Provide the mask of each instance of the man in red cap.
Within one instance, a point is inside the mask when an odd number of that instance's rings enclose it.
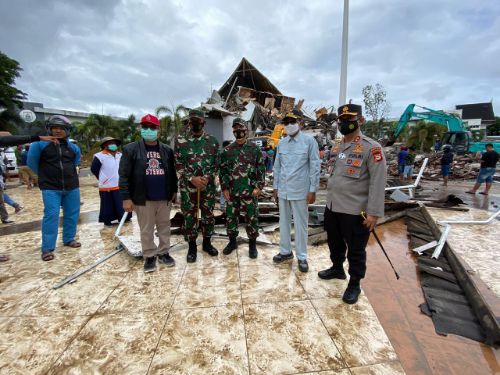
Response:
[[[123,207],[126,212],[135,211],[140,228],[141,243],[144,260],[144,272],[153,272],[156,268],[156,258],[168,267],[176,265],[174,259],[169,255],[170,241],[170,215],[171,205],[175,200],[177,192],[177,178],[175,168],[174,153],[170,147],[158,141],[158,136],[160,125],[158,118],[149,114],[141,118],[141,140],[129,144],[124,147],[119,170],[119,180],[120,192],[123,199]],[[154,241],[154,235],[155,225],[159,239],[158,247]]]

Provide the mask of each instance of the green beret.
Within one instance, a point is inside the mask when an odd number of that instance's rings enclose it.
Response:
[[[203,119],[205,118],[205,114],[202,110],[198,109],[191,109],[189,112],[189,116],[190,118],[195,117]]]

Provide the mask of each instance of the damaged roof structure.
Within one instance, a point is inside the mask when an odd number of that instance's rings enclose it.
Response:
[[[336,129],[335,124],[336,116],[333,105],[329,110],[322,108],[315,110],[315,119],[309,116],[302,110],[304,99],[298,100],[290,96],[284,95],[269,79],[244,57],[233,72],[218,91],[214,91],[211,98],[202,107],[208,110],[225,110],[235,114],[240,114],[248,119],[252,129],[259,133],[271,133],[274,128],[288,112],[296,111],[304,122],[304,130],[314,136],[318,142],[322,146],[335,137]]]

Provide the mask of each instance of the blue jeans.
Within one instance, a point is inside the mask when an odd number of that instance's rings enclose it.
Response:
[[[42,190],[42,195],[44,206],[44,214],[42,222],[42,253],[55,250],[59,223],[59,212],[62,205],[63,211],[63,243],[65,244],[74,240],[80,211],[80,190],[77,188],[70,190]]]
[[[398,164],[398,174],[401,175],[404,173],[405,164]]]
[[[446,165],[445,164],[441,165],[442,176],[444,177],[448,177],[450,173],[450,165]]]
[[[413,173],[413,165],[405,165],[403,175],[406,177],[412,177]]]
[[[496,168],[492,167],[481,167],[480,170],[479,174],[477,178],[477,183],[484,183],[484,182],[488,183],[492,183],[494,174],[495,174]]]
[[[3,194],[4,198],[4,202],[14,208],[18,205],[9,195],[4,192]]]

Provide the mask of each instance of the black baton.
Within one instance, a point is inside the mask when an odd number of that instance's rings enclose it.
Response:
[[[380,240],[374,229],[370,231],[374,236],[377,242],[382,250],[384,254],[391,266],[394,272],[397,279],[399,280],[400,277],[394,267],[389,257]],[[364,211],[363,213],[362,211],[361,215],[366,221],[366,216]]]

